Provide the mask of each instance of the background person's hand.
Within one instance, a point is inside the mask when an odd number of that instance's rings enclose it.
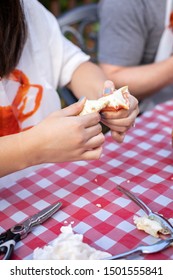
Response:
[[[102,128],[100,124],[100,117],[99,113],[95,113],[89,114],[85,116],[78,116],[84,105],[85,99],[61,110],[53,113],[44,120],[39,124],[32,128],[28,133],[32,138],[31,141],[33,141],[35,156],[37,160],[36,164],[40,163],[51,162],[60,162],[82,160],[88,160],[97,159],[101,156],[102,150],[102,145],[104,142],[104,136],[102,133]]]
[[[135,122],[135,120],[139,112],[138,103],[137,99],[133,96],[130,93],[129,98],[130,107],[129,110],[122,109],[116,112],[103,112],[101,115],[101,120],[103,124],[110,128],[113,139],[119,143],[123,142],[127,130],[133,126]],[[103,94],[109,94],[113,92],[114,90],[114,85],[112,81],[106,81],[104,85]]]

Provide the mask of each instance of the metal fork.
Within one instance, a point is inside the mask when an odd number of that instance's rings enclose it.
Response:
[[[161,251],[167,248],[171,245],[171,242],[173,245],[173,236],[171,236],[171,237],[164,240],[161,240],[155,243],[155,244],[144,246],[146,245],[140,245],[137,247],[133,249],[123,253],[106,258],[108,260],[113,260],[125,258],[131,256],[135,254],[147,254],[156,253]]]
[[[149,219],[154,220],[160,223],[164,229],[166,233],[170,233],[171,234],[170,238],[164,239],[165,240],[160,240],[157,242],[151,245],[140,245],[133,249],[123,253],[109,257],[108,260],[113,260],[125,258],[131,256],[135,254],[147,254],[156,253],[161,251],[167,248],[172,244],[173,246],[173,227],[171,223],[165,218],[161,215],[152,211],[144,202],[129,191],[121,186],[117,186],[116,188],[123,193],[134,202],[147,214]]]
[[[123,193],[139,206],[147,215],[149,219],[154,220],[160,223],[162,226],[166,234],[167,233],[173,235],[173,225],[165,218],[161,215],[152,211],[141,199],[137,197],[128,190],[124,188],[123,187],[118,185],[116,188]]]

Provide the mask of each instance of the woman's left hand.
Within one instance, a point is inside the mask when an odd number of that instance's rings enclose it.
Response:
[[[128,110],[122,109],[118,111],[112,112],[113,111],[107,112],[105,112],[101,113],[101,122],[105,125],[110,128],[113,139],[119,143],[123,142],[126,133],[130,128],[134,126],[135,122],[135,120],[139,112],[138,103],[137,99],[133,96],[130,93],[129,98],[130,107]],[[114,88],[114,84],[110,81],[106,81],[104,85],[103,94],[109,94],[113,92]]]

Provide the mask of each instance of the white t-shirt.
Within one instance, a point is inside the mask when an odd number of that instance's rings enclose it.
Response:
[[[24,10],[28,27],[28,37],[20,60],[16,68],[11,74],[9,79],[5,79],[0,82],[0,111],[3,111],[0,115],[0,136],[15,133],[34,125],[38,123],[50,113],[58,109],[60,109],[61,105],[59,96],[56,91],[57,87],[65,86],[66,84],[70,82],[74,70],[82,63],[89,60],[89,56],[83,53],[78,47],[74,45],[63,36],[61,32],[56,18],[41,4],[36,0],[23,0],[24,6]],[[20,171],[0,179],[0,186],[2,186],[4,181],[6,186],[6,184],[9,178],[15,178],[20,177],[27,172]],[[31,171],[33,168],[29,168]]]

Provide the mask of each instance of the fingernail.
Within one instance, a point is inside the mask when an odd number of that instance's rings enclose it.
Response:
[[[104,94],[111,94],[112,90],[111,92],[111,88],[105,88],[104,90]]]
[[[85,97],[83,96],[79,98],[78,102],[82,101]]]
[[[100,112],[101,117],[105,118],[105,114],[102,112]]]

